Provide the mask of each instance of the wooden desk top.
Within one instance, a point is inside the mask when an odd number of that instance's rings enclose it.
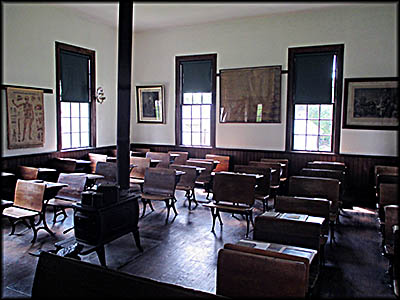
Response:
[[[299,247],[288,245],[273,243],[263,242],[254,240],[242,239],[237,243],[237,245],[249,247],[257,249],[266,250],[274,252],[277,252],[293,256],[304,258],[308,260],[310,264],[318,252],[317,250],[313,249]]]
[[[7,172],[1,172],[1,175],[2,177],[15,176],[15,174]]]
[[[103,179],[104,177],[103,175],[90,173],[69,173],[72,175],[81,175],[86,177],[87,179],[92,180]]]
[[[38,167],[38,172],[57,172],[57,170],[52,168],[44,168],[40,167],[39,169]]]
[[[223,171],[219,171],[221,172],[211,172],[211,175],[214,176],[215,176],[216,173],[225,174],[241,175],[252,176],[256,177],[256,179],[259,179],[265,176],[261,174],[245,173]]]
[[[326,218],[320,217],[310,216],[305,214],[291,213],[281,213],[273,211],[267,211],[260,215],[260,216],[267,217],[285,219],[295,221],[305,222],[312,223],[316,223],[322,225],[325,219]]]

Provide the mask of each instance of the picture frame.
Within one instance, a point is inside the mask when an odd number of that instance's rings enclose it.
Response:
[[[164,89],[163,85],[145,85],[141,86],[136,86],[137,112],[137,121],[140,123],[164,123]]]
[[[399,122],[398,117],[398,77],[372,77],[370,78],[345,78],[343,128],[382,130],[394,130],[398,129]]]

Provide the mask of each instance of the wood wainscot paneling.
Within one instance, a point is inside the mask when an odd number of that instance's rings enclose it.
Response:
[[[49,160],[55,158],[59,157],[64,158],[69,157],[67,158],[84,159],[88,159],[88,153],[95,153],[108,154],[111,149],[115,149],[115,146],[109,146],[105,147],[91,148],[75,150],[59,151],[43,153],[31,154],[14,156],[2,157],[1,160],[1,171],[15,172],[18,166],[44,167],[48,166]]]
[[[307,162],[316,160],[344,162],[347,167],[347,191],[349,195],[356,195],[358,200],[364,204],[371,204],[375,203],[373,174],[375,165],[380,165],[399,166],[399,157],[359,155],[339,154],[327,154],[300,152],[270,151],[239,149],[188,147],[179,147],[171,145],[132,144],[131,147],[145,148],[149,148],[153,151],[161,152],[174,151],[185,151],[189,152],[189,158],[204,158],[207,153],[230,156],[230,169],[232,172],[234,164],[242,164],[247,165],[249,161],[253,160],[257,161],[263,158],[284,158],[289,160],[289,176],[299,175],[301,169],[307,165]]]

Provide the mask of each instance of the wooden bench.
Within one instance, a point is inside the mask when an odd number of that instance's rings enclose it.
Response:
[[[287,159],[283,159],[265,158],[261,158],[261,162],[277,162],[281,163],[282,170],[281,181],[286,181],[289,176],[289,171],[288,173],[289,167],[289,160]]]
[[[273,253],[270,251],[254,249],[232,244],[225,244],[224,248],[219,250],[218,254],[216,282],[216,294],[230,298],[258,298],[305,297],[308,289],[308,265],[303,261],[294,259],[288,255]]]
[[[16,175],[18,179],[29,180],[33,180],[38,179],[38,168],[25,166],[18,166],[16,171]]]
[[[153,298],[219,298],[216,295],[150,279],[132,275],[74,259],[46,252],[42,252],[39,257],[37,264],[32,287],[32,298],[62,297],[71,298],[81,297],[112,298],[130,297],[134,299]]]
[[[398,184],[396,183],[382,183],[380,184],[379,193],[378,214],[381,226],[384,226],[385,218],[385,212],[384,207],[388,205],[399,205],[400,203],[398,196]]]
[[[195,194],[195,190],[197,174],[196,166],[183,165],[171,164],[170,167],[171,168],[185,172],[185,174],[181,175],[179,181],[176,186],[176,190],[181,190],[186,192],[185,196],[186,198],[189,202],[189,210],[191,210],[191,205],[192,199],[195,203],[195,207],[199,206],[198,205]]]
[[[173,164],[180,165],[185,165],[189,155],[189,152],[181,151],[168,151],[169,154],[179,154],[179,156],[174,159],[173,160]]]
[[[104,177],[105,178],[98,179],[96,182],[97,185],[102,184],[116,184],[117,182],[117,163],[97,161],[96,165],[96,169],[95,173],[99,175],[103,175]]]
[[[216,218],[218,217],[221,226],[223,225],[220,212],[227,212],[233,214],[238,214],[246,216],[247,227],[246,236],[247,238],[249,231],[249,221],[253,224],[252,214],[255,197],[254,198],[255,192],[256,178],[253,176],[239,174],[225,173],[215,173],[213,184],[213,202],[202,205],[209,208],[210,208],[213,220],[212,230],[210,231],[214,232],[215,222]]]
[[[196,187],[200,187],[204,189],[207,193],[206,199],[207,197],[207,200],[212,189],[212,178],[211,174],[213,169],[213,162],[209,161],[187,160],[187,161],[186,165],[199,167],[204,168],[204,169],[201,173],[196,179],[195,184],[196,182]]]

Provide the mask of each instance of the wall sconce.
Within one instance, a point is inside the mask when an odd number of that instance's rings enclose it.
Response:
[[[104,91],[102,87],[98,87],[97,90],[95,97],[96,101],[101,104],[106,100],[106,98],[104,94]]]

